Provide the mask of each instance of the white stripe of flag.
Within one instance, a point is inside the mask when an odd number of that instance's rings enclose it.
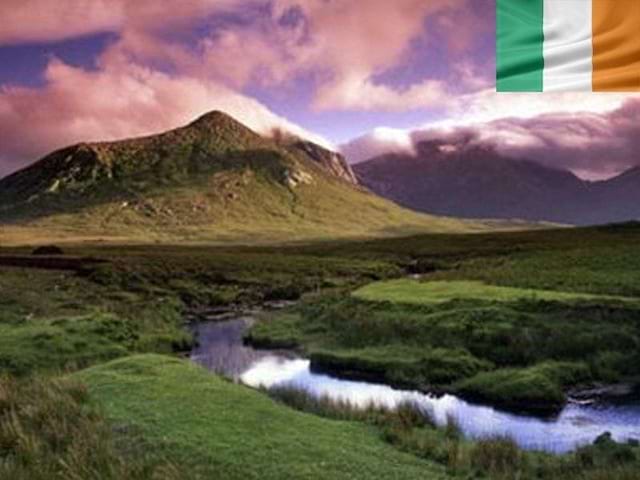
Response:
[[[592,41],[592,0],[544,0],[544,14],[543,29],[544,33],[543,52],[544,59],[543,80],[543,91],[592,91],[592,74],[593,70],[592,59],[593,52]]]

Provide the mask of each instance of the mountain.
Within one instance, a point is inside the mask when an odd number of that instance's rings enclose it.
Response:
[[[202,241],[239,239],[243,241],[338,237],[424,231],[463,231],[483,228],[482,224],[417,214],[379,197],[360,187],[350,167],[342,156],[310,142],[284,136],[274,139],[261,136],[222,112],[211,112],[184,127],[154,136],[107,143],[82,143],[53,152],[31,166],[0,180],[0,229],[10,241],[31,240],[33,236],[68,239],[185,240]]]
[[[593,182],[592,187],[594,194],[593,207],[591,211],[591,223],[602,223],[603,219],[630,220],[635,220],[640,218],[640,167],[634,167],[611,179],[605,181]]]
[[[408,208],[432,214],[469,218],[482,218],[521,219],[531,221],[545,221],[581,225],[618,222],[640,218],[640,167],[613,179],[599,182],[584,181],[568,171],[546,167],[532,161],[507,157],[500,154],[492,147],[479,145],[455,146],[436,140],[420,142],[416,147],[416,154],[386,154],[353,166],[355,173],[362,184],[375,192]]]

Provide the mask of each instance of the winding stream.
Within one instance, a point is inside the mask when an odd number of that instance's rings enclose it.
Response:
[[[354,404],[364,406],[373,403],[392,408],[400,402],[409,401],[416,402],[432,413],[436,423],[445,425],[449,416],[455,419],[465,435],[471,438],[498,436],[508,436],[514,439],[521,448],[559,453],[571,451],[578,446],[590,443],[599,435],[607,431],[619,442],[632,438],[640,439],[640,400],[625,404],[605,405],[581,405],[569,402],[556,418],[546,419],[506,412],[491,407],[470,403],[452,395],[435,396],[413,391],[398,390],[382,384],[346,380],[311,372],[309,360],[297,357],[292,352],[257,350],[242,343],[243,334],[253,321],[252,316],[242,316],[229,321],[201,323],[194,326],[200,344],[191,352],[191,359],[209,369],[253,387],[290,386],[306,390],[314,395],[349,401]]]

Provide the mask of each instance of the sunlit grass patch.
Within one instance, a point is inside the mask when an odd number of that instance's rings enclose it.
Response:
[[[372,283],[357,290],[352,294],[357,298],[369,301],[386,301],[402,303],[430,305],[444,303],[454,300],[474,300],[498,302],[537,301],[614,301],[634,300],[620,297],[557,291],[508,287],[490,285],[480,281],[467,281],[463,280],[451,281],[433,281],[423,282],[411,279],[399,279]]]
[[[143,355],[116,360],[78,373],[75,377],[86,383],[92,396],[103,405],[107,416],[115,423],[137,428],[152,445],[170,441],[172,456],[181,464],[210,465],[217,475],[203,478],[246,479],[317,478],[382,479],[400,477],[408,479],[428,478],[439,479],[446,478],[442,469],[429,462],[398,451],[381,440],[372,426],[350,421],[339,422],[295,411],[258,392],[222,379],[189,362],[157,355]]]

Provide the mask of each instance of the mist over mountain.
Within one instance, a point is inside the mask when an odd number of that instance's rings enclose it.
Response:
[[[416,154],[385,154],[355,165],[354,170],[361,183],[373,191],[408,208],[433,214],[469,218],[482,218],[523,219],[533,221],[548,221],[579,225],[619,222],[640,218],[640,168],[634,168],[610,180],[594,182],[582,180],[569,171],[547,167],[531,160],[511,158],[500,153],[490,145],[470,143],[466,144],[452,144],[443,140],[433,139],[416,143]]]
[[[107,143],[83,143],[56,151],[30,166],[0,180],[0,225],[47,229],[74,235],[140,237],[144,239],[173,237],[199,239],[247,237],[300,238],[377,234],[387,234],[397,231],[440,230],[445,231],[478,228],[471,223],[422,215],[404,209],[362,188],[344,157],[306,140],[285,135],[262,136],[225,114],[217,111],[205,115],[186,126],[159,135]]]

